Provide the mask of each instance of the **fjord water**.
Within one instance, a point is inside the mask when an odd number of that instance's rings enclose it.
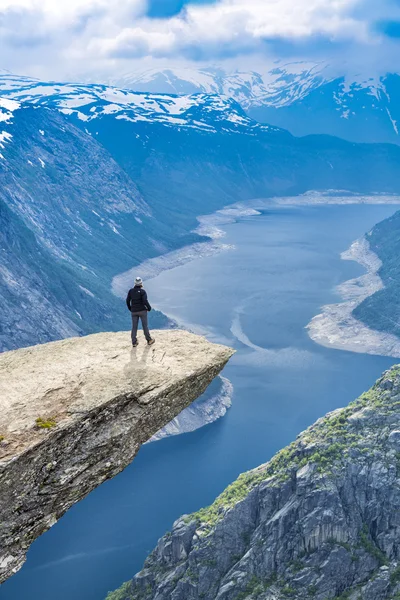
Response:
[[[278,208],[224,227],[227,242],[236,248],[209,256],[165,272],[147,283],[150,299],[155,306],[193,329],[204,333],[212,340],[232,344],[238,352],[223,373],[234,385],[233,405],[224,418],[196,432],[160,441],[143,447],[133,464],[113,480],[104,484],[66,514],[52,529],[33,544],[24,568],[0,588],[0,600],[102,600],[108,591],[117,587],[140,569],[147,554],[176,518],[208,504],[241,472],[265,462],[279,449],[294,439],[297,434],[326,412],[346,404],[368,388],[395,359],[350,353],[321,347],[310,340],[305,327],[322,305],[340,300],[332,289],[342,281],[362,274],[363,269],[355,263],[341,260],[340,253],[375,224],[395,212],[394,206],[350,205],[346,206],[294,207]]]

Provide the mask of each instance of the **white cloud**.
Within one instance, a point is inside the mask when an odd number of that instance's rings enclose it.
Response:
[[[352,10],[359,4],[360,0],[222,0],[216,4],[203,6],[191,5],[181,14],[168,20],[141,20],[132,28],[126,27],[115,36],[95,40],[94,47],[105,56],[136,56],[138,51],[155,56],[176,54],[196,50],[204,54],[233,53],[253,50],[257,51],[265,41],[279,38],[294,41],[303,40],[315,36],[327,36],[333,40],[353,39],[368,40],[368,24],[351,16]]]
[[[91,72],[94,77],[123,71],[143,61],[169,60],[174,62],[191,60],[216,61],[248,55],[269,57],[283,44],[292,46],[292,52],[323,52],[325,47],[350,47],[355,54],[362,56],[372,46],[374,53],[385,52],[385,39],[373,29],[373,20],[393,14],[390,0],[380,0],[379,5],[368,0],[218,0],[215,4],[189,5],[179,15],[164,19],[151,19],[146,16],[147,0],[60,0],[0,0],[0,67],[26,74],[44,77],[76,79]]]

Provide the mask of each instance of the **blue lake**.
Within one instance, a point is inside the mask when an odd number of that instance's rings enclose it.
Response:
[[[32,545],[24,568],[0,588],[0,600],[100,600],[140,569],[147,554],[176,518],[210,503],[239,473],[263,463],[307,426],[330,410],[346,404],[368,388],[383,371],[396,361],[392,359],[327,349],[312,342],[304,328],[323,304],[339,301],[333,289],[339,283],[364,272],[358,264],[340,260],[340,253],[375,224],[395,212],[394,206],[350,205],[346,206],[296,207],[275,209],[224,227],[227,243],[235,245],[235,249],[195,261],[163,273],[146,284],[150,299],[155,306],[189,326],[206,332],[210,339],[230,343],[238,351],[223,373],[234,385],[233,405],[224,418],[198,431],[145,446],[131,466],[113,480],[105,483],[67,513],[52,529]]]

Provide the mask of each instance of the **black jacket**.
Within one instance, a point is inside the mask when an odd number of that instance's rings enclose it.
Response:
[[[131,312],[150,311],[151,307],[148,301],[146,291],[140,286],[136,286],[129,290],[126,300],[127,307]]]

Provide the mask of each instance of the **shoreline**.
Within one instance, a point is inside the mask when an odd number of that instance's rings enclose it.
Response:
[[[343,260],[351,260],[359,263],[366,269],[366,273],[358,277],[346,281],[335,288],[344,301],[322,306],[321,313],[315,316],[306,327],[310,338],[315,342],[325,347],[354,352],[400,358],[400,339],[395,335],[374,330],[355,318],[352,314],[353,310],[366,298],[383,289],[384,285],[378,273],[382,264],[379,258],[371,249],[367,238],[363,237],[353,242],[349,249],[340,254]]]
[[[233,245],[223,243],[219,241],[226,235],[221,226],[236,222],[240,217],[257,215],[262,214],[253,208],[238,203],[219,210],[214,213],[197,217],[199,225],[195,228],[194,232],[200,235],[209,237],[211,241],[199,242],[168,252],[163,255],[146,260],[137,266],[114,277],[112,281],[112,293],[121,298],[125,298],[126,292],[136,274],[140,272],[142,279],[147,280],[153,279],[163,271],[170,270],[199,258],[211,256],[220,252],[235,249]],[[153,436],[147,443],[153,443],[165,438],[195,431],[209,424],[213,423],[225,415],[231,406],[234,389],[230,380],[220,375],[218,379],[221,388],[210,396],[206,394],[197,399],[174,419]],[[179,327],[179,322],[172,317],[166,315],[170,322]],[[182,325],[183,329],[193,330]]]
[[[140,272],[142,279],[147,280],[152,279],[164,271],[172,269],[197,259],[210,256],[226,250],[234,250],[234,246],[230,244],[225,244],[220,240],[226,235],[221,226],[234,223],[241,217],[260,215],[259,211],[242,203],[237,203],[225,207],[211,214],[197,217],[199,224],[192,232],[200,235],[209,237],[211,241],[197,242],[149,259],[126,271],[115,276],[112,280],[111,290],[113,294],[121,298],[125,298],[126,292],[136,273]]]
[[[241,218],[260,215],[262,210],[289,209],[294,206],[308,206],[366,204],[400,204],[400,196],[382,195],[361,196],[333,190],[324,193],[312,191],[298,196],[260,199],[234,203],[210,214],[197,217],[199,223],[193,232],[209,237],[211,241],[197,242],[146,260],[134,267],[115,276],[112,281],[112,293],[121,298],[125,298],[126,291],[135,275],[139,272],[143,280],[155,279],[162,271],[170,270],[199,258],[211,256],[223,251],[234,250],[234,246],[221,241],[226,234],[222,227],[236,222]],[[366,298],[382,288],[383,284],[377,273],[381,264],[378,257],[370,250],[366,238],[353,243],[349,250],[341,254],[343,260],[354,260],[366,267],[367,273],[358,278],[342,283],[337,289],[345,302],[323,306],[321,314],[316,315],[306,327],[310,338],[315,342],[325,347],[361,353],[400,357],[400,339],[393,335],[376,332],[357,320],[352,315],[352,310]],[[224,392],[206,400],[199,399],[181,413],[181,415],[156,434],[151,441],[196,430],[223,417],[231,405],[234,387],[226,379]],[[166,315],[171,323],[180,326],[176,320]]]
[[[227,411],[232,405],[233,386],[230,380],[220,374],[217,378],[217,383],[219,383],[219,390],[208,398],[200,397],[184,410],[174,419],[155,434],[146,444],[155,442],[167,437],[193,432],[206,425],[214,422],[225,415]]]
[[[229,204],[213,213],[197,216],[198,226],[191,232],[210,237],[210,241],[201,241],[176,249],[146,260],[131,268],[113,277],[111,285],[111,290],[113,294],[121,298],[125,298],[126,291],[135,275],[140,271],[142,279],[153,279],[163,271],[172,269],[202,257],[210,256],[226,250],[234,250],[234,245],[225,244],[220,240],[226,235],[222,227],[236,222],[243,217],[260,215],[262,210],[288,208],[295,206],[348,205],[353,204],[373,204],[400,205],[400,195],[383,194],[359,195],[340,190],[329,190],[322,192],[312,190],[297,196],[277,196],[269,198],[257,198],[246,201],[241,201]]]

